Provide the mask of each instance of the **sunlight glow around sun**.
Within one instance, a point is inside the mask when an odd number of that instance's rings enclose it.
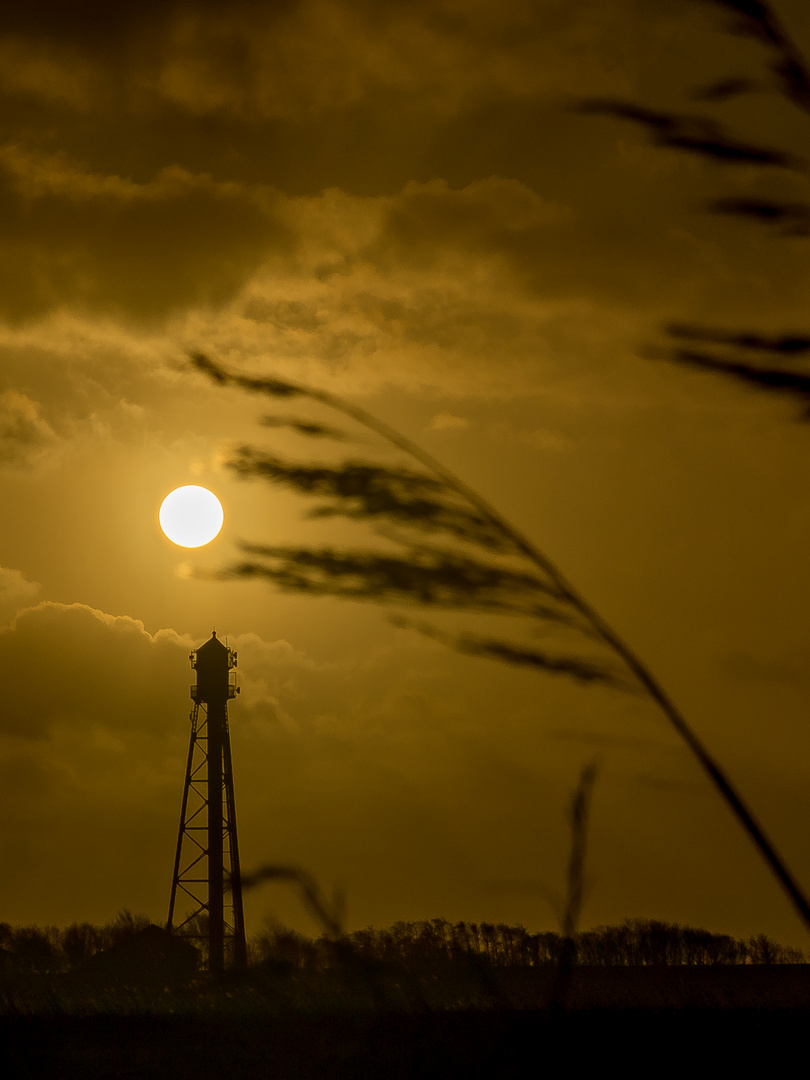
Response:
[[[208,489],[195,485],[188,485],[173,490],[162,502],[159,513],[159,522],[164,533],[173,543],[187,548],[200,547],[212,541],[219,534],[224,518],[223,508],[218,498]]]

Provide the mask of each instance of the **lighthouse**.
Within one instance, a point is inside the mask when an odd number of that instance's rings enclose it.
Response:
[[[239,692],[234,680],[238,656],[224,645],[213,631],[212,637],[189,656],[197,681],[191,688],[191,730],[167,925],[170,932],[208,941],[208,972],[217,977],[227,968],[245,966],[246,947],[227,703]]]

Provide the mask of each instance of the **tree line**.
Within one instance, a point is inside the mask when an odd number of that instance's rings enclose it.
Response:
[[[510,968],[553,966],[564,960],[565,936],[555,931],[532,932],[522,925],[486,922],[451,922],[443,917],[416,921],[399,921],[384,930],[371,927],[342,934],[311,938],[285,927],[270,928],[251,936],[248,948],[249,967],[257,971],[316,972],[359,964],[374,969],[417,971],[426,968],[479,967]],[[615,925],[602,925],[575,934],[573,964],[585,966],[646,966],[795,964],[808,962],[802,949],[781,945],[762,932],[744,939],[660,920],[632,918]],[[64,974],[79,970],[91,957],[119,945],[152,924],[150,918],[124,910],[113,921],[101,926],[79,921],[62,928],[0,924],[0,978],[7,980],[16,976]]]
[[[21,974],[53,974],[75,970],[91,957],[121,943],[152,924],[152,920],[142,915],[135,915],[124,909],[113,921],[102,925],[94,925],[89,922],[75,922],[63,928],[52,926],[41,927],[33,925],[15,927],[6,922],[0,923],[0,978]]]
[[[451,922],[442,918],[417,921],[400,921],[385,929],[366,928],[346,934],[337,940],[325,936],[314,940],[282,927],[258,934],[250,943],[253,964],[303,969],[331,966],[334,957],[349,954],[373,963],[409,968],[427,965],[480,962],[496,967],[535,967],[558,964],[563,957],[565,936],[555,931],[530,932],[525,926],[485,922]],[[781,945],[763,933],[743,938],[658,920],[633,918],[616,925],[601,925],[574,935],[574,964],[592,966],[645,966],[787,964],[806,963],[802,949]]]

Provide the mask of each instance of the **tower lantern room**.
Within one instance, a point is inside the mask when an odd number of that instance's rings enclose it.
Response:
[[[196,684],[191,687],[191,697],[197,704],[220,705],[235,697],[239,690],[231,680],[231,674],[237,666],[237,653],[227,648],[218,638],[214,630],[211,638],[196,651],[191,653],[189,657],[192,666],[196,671]]]

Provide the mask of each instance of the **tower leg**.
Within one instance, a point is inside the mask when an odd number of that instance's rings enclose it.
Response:
[[[247,955],[242,893],[241,874],[237,833],[232,763],[229,730],[226,724],[223,746],[223,757],[225,792],[227,812],[227,829],[231,866],[230,880],[233,908],[233,956],[232,960],[234,967],[244,969],[247,965]]]
[[[192,780],[192,769],[196,740],[199,705],[195,703],[191,716],[191,733],[181,808],[180,823],[179,827],[167,923],[167,931],[172,932],[175,905],[178,885],[180,877],[180,865],[188,806],[188,798]]]
[[[208,711],[208,860],[209,882],[208,910],[209,916],[209,970],[215,977],[222,974],[224,967],[224,907],[223,842],[224,826],[223,813],[223,745],[227,720],[225,706],[210,704]]]

